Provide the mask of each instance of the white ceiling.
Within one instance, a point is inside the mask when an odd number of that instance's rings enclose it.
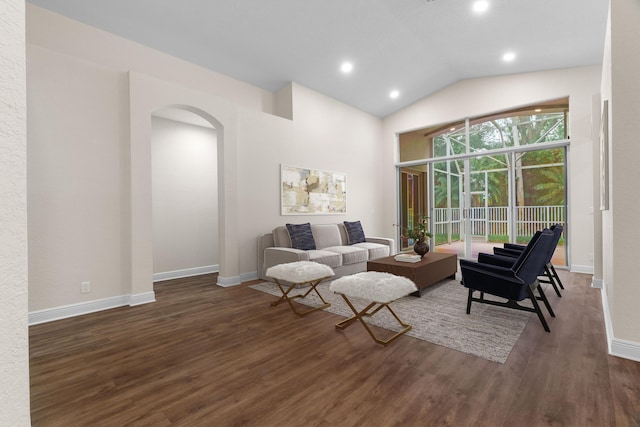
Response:
[[[34,4],[270,91],[277,91],[291,80],[379,117],[388,115],[459,80],[480,77],[598,64],[602,62],[608,5],[608,0],[491,0],[487,13],[479,16],[472,11],[472,0],[110,0],[27,0]],[[351,61],[355,67],[350,75],[343,75],[338,68],[345,59]],[[507,50],[518,55],[512,63],[505,63],[500,59]],[[393,88],[401,93],[395,101],[388,97]]]

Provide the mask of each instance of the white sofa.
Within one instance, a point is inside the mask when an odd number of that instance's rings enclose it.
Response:
[[[286,227],[282,226],[275,228],[271,233],[263,234],[258,237],[258,277],[267,281],[265,273],[269,267],[284,263],[299,261],[312,261],[331,266],[335,273],[335,278],[350,274],[366,271],[367,260],[380,258],[395,254],[393,239],[377,237],[365,237],[365,242],[350,244],[348,234],[343,223],[336,224],[312,224],[311,229],[316,248],[311,250],[304,250],[292,248],[291,238]]]

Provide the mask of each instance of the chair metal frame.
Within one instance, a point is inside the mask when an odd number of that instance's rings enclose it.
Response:
[[[292,311],[298,316],[303,317],[312,312],[326,308],[332,305],[324,299],[318,290],[317,287],[321,282],[333,276],[329,276],[300,283],[287,283],[283,284],[276,278],[274,278],[275,282],[282,293],[282,296],[276,301],[271,303],[271,306],[276,306],[284,302],[288,303]],[[292,302],[295,299],[307,297],[313,290],[321,300],[323,304],[304,311],[298,311]],[[292,290],[304,286],[309,284],[310,288],[305,293],[291,296],[289,295]]]

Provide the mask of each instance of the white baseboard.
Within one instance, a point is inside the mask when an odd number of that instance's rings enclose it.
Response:
[[[627,359],[640,362],[640,343],[625,340],[616,338],[613,335],[613,330],[605,288],[601,290],[603,311],[604,317],[608,348],[610,355]]]
[[[577,273],[590,274],[594,274],[594,268],[593,266],[585,265],[571,265],[570,270],[572,272]]]
[[[608,348],[610,354],[611,350],[611,341],[613,337],[613,331],[611,322],[611,318],[609,310],[609,307],[607,302],[606,289],[600,289],[603,314],[605,325],[605,329]]]
[[[242,283],[241,277],[240,276],[224,277],[218,276],[217,285],[223,287],[228,287],[238,285]]]
[[[229,287],[238,285],[245,282],[257,279],[257,271],[248,273],[244,273],[238,276],[228,277],[227,278],[218,276],[217,285],[223,287]]]
[[[253,271],[255,272],[245,273],[241,274],[240,276],[241,282],[245,282],[258,279],[257,271]]]
[[[619,339],[614,338],[611,342],[610,347],[610,353],[611,355],[635,361],[640,362],[640,343]]]
[[[156,273],[153,274],[153,281],[155,282],[160,281],[194,276],[199,275],[219,272],[219,265],[208,265],[210,266],[205,266],[172,271]]]
[[[153,302],[155,301],[155,292],[147,292],[147,293],[132,295],[123,295],[57,307],[30,312],[28,315],[28,321],[29,325],[34,325],[63,319],[82,315],[124,306],[133,306]]]
[[[158,273],[153,273],[153,282],[194,276],[212,273],[219,273],[219,265],[212,265],[210,266],[206,266],[180,270]],[[226,277],[218,277],[217,285],[224,287],[228,287],[238,285],[244,282],[257,279],[257,271],[248,273],[244,273],[238,276]]]
[[[154,302],[156,301],[155,296],[155,292],[151,291],[151,292],[142,293],[142,294],[131,295],[130,298],[129,305],[131,306],[135,306]]]
[[[603,279],[599,279],[593,278],[592,280],[591,287],[594,288],[602,289],[603,287]]]

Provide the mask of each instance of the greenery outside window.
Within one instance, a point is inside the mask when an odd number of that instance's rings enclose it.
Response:
[[[398,168],[402,187],[400,193],[399,226],[406,227],[422,214],[431,218],[430,228],[434,233],[431,246],[450,244],[454,241],[526,242],[535,230],[556,222],[565,223],[565,204],[566,148],[569,142],[568,127],[568,98],[417,130],[399,135],[400,162]]]

